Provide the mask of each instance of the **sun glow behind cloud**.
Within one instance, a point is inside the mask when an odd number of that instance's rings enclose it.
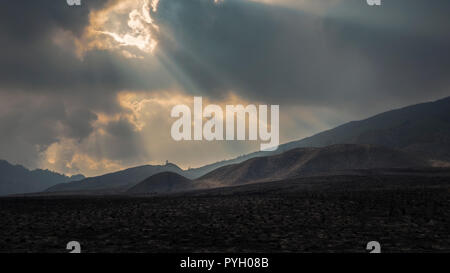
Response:
[[[82,51],[86,51],[91,49],[116,50],[120,52],[126,57],[133,58],[131,57],[140,58],[144,54],[152,54],[158,43],[155,37],[155,33],[159,31],[159,26],[153,21],[152,14],[157,12],[159,0],[123,0],[121,1],[115,1],[110,4],[104,9],[94,12],[90,16],[90,24],[86,31],[83,44],[85,45]]]
[[[159,43],[157,37],[160,33],[160,27],[155,21],[153,17],[157,12],[161,0],[111,0],[103,9],[97,10],[90,13],[89,25],[86,28],[82,37],[75,38],[72,34],[68,33],[63,41],[73,43],[76,47],[75,52],[78,57],[82,59],[86,52],[97,49],[102,50],[115,51],[128,58],[137,58],[141,59],[149,55],[153,54]],[[203,0],[210,1],[217,5],[225,2],[227,0]],[[61,43],[61,37],[55,41]]]

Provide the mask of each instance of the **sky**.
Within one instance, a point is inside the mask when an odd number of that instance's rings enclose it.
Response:
[[[280,105],[280,139],[282,143],[303,138],[352,120],[359,120],[384,111],[417,103],[439,99],[450,95],[450,0],[383,0],[380,7],[369,7],[364,0],[97,0],[82,0],[82,6],[68,6],[65,0],[15,1],[3,2],[0,14],[0,158],[32,169],[43,168],[71,175],[79,173],[92,176],[144,164],[162,164],[166,159],[184,168],[200,166],[258,150],[260,145],[254,141],[210,142],[206,141],[176,142],[170,136],[171,125],[175,120],[169,115],[172,107],[179,104],[193,105],[193,96],[202,96],[205,104],[255,104]]]

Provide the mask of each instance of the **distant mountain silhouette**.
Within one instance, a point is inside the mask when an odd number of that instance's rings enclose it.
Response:
[[[164,172],[152,176],[146,179],[128,190],[127,193],[132,194],[153,194],[170,193],[190,190],[195,188],[192,181],[176,173],[168,172]]]
[[[342,144],[344,145],[336,145],[320,148],[297,148],[278,155],[253,158],[241,163],[222,167],[211,172],[195,181],[196,185],[200,188],[232,186],[248,183],[279,180],[301,176],[318,175],[329,175],[338,172],[371,169],[396,168],[419,168],[428,166],[426,162],[399,150],[383,147],[368,145]]]
[[[28,193],[39,192],[57,184],[84,179],[84,175],[77,175],[70,177],[47,170],[43,170],[39,169],[31,171],[20,165],[13,165],[6,161],[0,159],[0,195]]]
[[[122,192],[151,176],[158,173],[165,172],[172,172],[182,174],[183,170],[174,164],[170,163],[164,165],[147,165],[128,169],[100,176],[87,178],[80,181],[56,185],[47,189],[46,192],[77,192],[81,193],[84,191],[95,191],[112,190]]]

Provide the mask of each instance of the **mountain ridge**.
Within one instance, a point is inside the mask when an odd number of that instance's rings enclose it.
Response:
[[[5,160],[0,160],[0,195],[4,195],[24,193],[40,192],[51,186],[63,183],[67,183],[71,181],[75,181],[79,179],[84,179],[84,176],[79,174],[77,175],[69,176],[48,170],[38,169],[30,170],[23,166],[17,164],[15,165]]]
[[[97,190],[112,189],[120,189],[126,187],[130,187],[153,175],[161,172],[170,171],[176,173],[181,173],[184,171],[173,163],[168,163],[165,165],[147,165],[139,166],[95,177],[91,177],[78,181],[67,184],[56,185],[47,189],[46,192],[71,191]]]
[[[215,170],[196,180],[197,185],[201,185],[201,187],[215,187],[232,186],[249,183],[280,180],[301,176],[318,175],[329,175],[330,173],[357,170],[391,168],[411,168],[428,167],[427,161],[415,157],[405,152],[385,147],[369,145],[345,144],[338,144],[325,147],[313,148],[296,148],[280,154],[262,157],[256,157],[238,164],[234,164],[222,167]]]

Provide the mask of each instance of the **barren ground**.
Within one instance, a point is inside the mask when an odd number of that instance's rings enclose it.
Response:
[[[380,241],[383,252],[450,252],[450,177],[376,176],[337,176],[329,177],[306,178],[226,189],[219,189],[168,196],[133,197],[129,196],[99,197],[13,197],[0,199],[0,252],[65,252],[66,243],[73,240],[81,242],[82,252],[365,252],[367,241]]]

